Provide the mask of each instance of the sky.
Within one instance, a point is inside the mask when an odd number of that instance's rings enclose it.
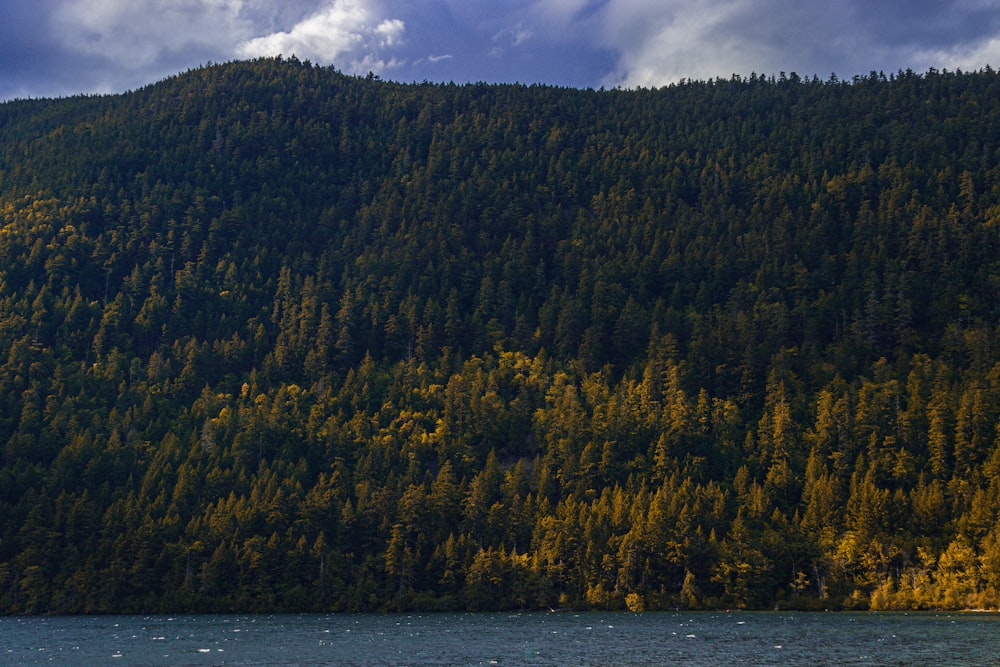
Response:
[[[681,80],[794,72],[804,77],[838,75],[842,80],[874,71],[978,70],[988,65],[1000,70],[1000,0],[65,0],[0,0],[0,99],[118,92],[133,89],[207,63],[280,55],[332,66],[347,74],[373,74],[396,81],[544,83],[576,87],[657,87]]]

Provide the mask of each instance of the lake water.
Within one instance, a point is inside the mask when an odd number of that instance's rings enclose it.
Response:
[[[1000,614],[969,614],[726,613],[557,613],[467,614],[28,617],[0,618],[0,665],[140,666],[263,665],[269,666],[570,665],[894,665],[1000,665]]]

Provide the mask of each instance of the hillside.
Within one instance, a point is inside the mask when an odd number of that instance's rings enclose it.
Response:
[[[125,95],[8,102],[0,110],[0,613],[596,608],[995,608],[1000,606],[1000,80],[997,73],[902,72],[843,81],[785,77],[688,82],[657,90],[584,90],[506,85],[406,85],[349,76],[295,60],[271,59],[203,67]]]

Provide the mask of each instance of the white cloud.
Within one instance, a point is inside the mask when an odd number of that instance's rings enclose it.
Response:
[[[1000,37],[996,37],[973,46],[962,46],[946,51],[937,50],[918,54],[917,59],[921,61],[917,66],[934,67],[949,69],[960,69],[964,71],[977,71],[990,64],[995,69],[1000,68]]]
[[[702,79],[752,73],[775,74],[781,71],[824,76],[834,72],[843,77],[879,70],[890,72],[909,67],[921,72],[928,67],[974,69],[1000,62],[1000,24],[994,0],[846,0],[836,3],[801,3],[790,0],[608,0],[600,7],[601,43],[616,55],[617,68],[603,79],[604,85],[658,86],[684,78]],[[550,0],[571,5],[575,0]]]
[[[401,19],[380,17],[376,7],[367,5],[364,0],[334,0],[322,10],[303,19],[287,31],[281,31],[247,40],[237,46],[236,53],[241,57],[250,57],[285,54],[322,63],[331,63],[352,72],[380,71],[401,65],[401,60],[391,57],[387,60],[381,51],[400,45],[407,29]]]
[[[505,28],[493,35],[492,39],[494,46],[491,52],[495,55],[502,53],[505,47],[518,47],[529,41],[533,36],[533,32],[519,23],[511,27]]]
[[[240,0],[68,0],[58,6],[52,19],[53,26],[64,41],[65,46],[87,55],[99,56],[114,63],[120,68],[141,69],[157,63],[169,54],[226,52],[250,31],[251,25],[240,15],[245,3]]]
[[[375,28],[374,32],[380,39],[380,46],[393,46],[399,44],[405,32],[405,26],[404,22],[398,19],[388,19],[383,21]]]
[[[776,0],[757,2],[750,0],[673,0],[669,2],[650,0],[612,0],[603,8],[604,42],[619,55],[618,69],[607,77],[604,83],[629,86],[657,86],[683,78],[702,79],[739,74],[797,69],[795,58],[802,64],[807,62],[809,51],[809,34],[828,18],[812,4],[800,9],[793,4]]]

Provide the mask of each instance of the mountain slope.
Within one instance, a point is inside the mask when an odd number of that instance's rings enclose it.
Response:
[[[947,607],[997,606],[1000,576],[998,405],[1000,82],[994,72],[875,75],[850,82],[757,78],[683,84],[659,90],[587,91],[531,86],[395,84],[280,59],[209,66],[121,96],[11,102],[0,106],[0,433],[0,609],[6,612],[604,607],[797,606]]]

